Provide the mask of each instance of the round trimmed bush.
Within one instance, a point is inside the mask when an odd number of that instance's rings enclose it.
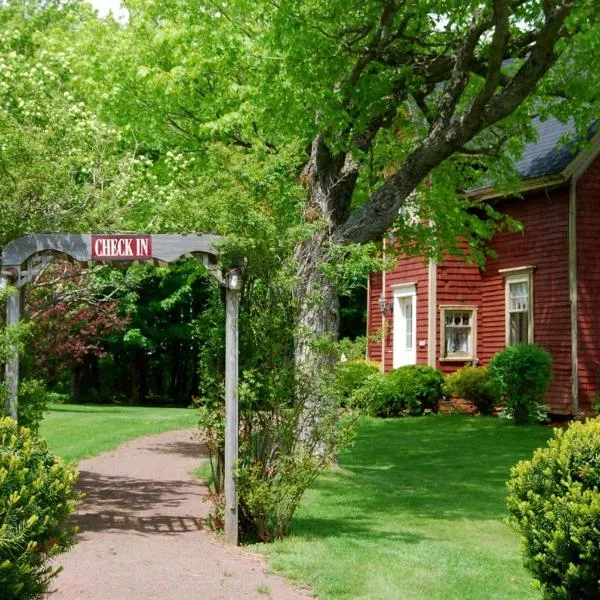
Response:
[[[392,417],[410,415],[421,415],[426,411],[437,411],[439,402],[442,397],[442,389],[444,378],[441,372],[436,369],[426,365],[409,365],[390,371],[385,377],[386,381],[385,394],[381,394],[379,403],[375,405],[375,415],[385,417]]]
[[[387,374],[383,374],[379,372],[376,372],[366,378],[361,386],[355,389],[349,399],[349,404],[355,408],[362,410],[374,416],[383,416],[384,407],[391,405],[397,402],[397,390]]]
[[[379,367],[377,363],[362,359],[339,363],[336,367],[334,379],[334,391],[342,404],[348,404],[349,400],[356,390],[364,385],[367,378],[372,375],[379,373]]]
[[[507,501],[510,514],[509,524],[523,536],[522,547],[525,565],[533,574],[545,598],[551,600],[597,600],[600,596],[600,417],[585,423],[573,423],[567,430],[556,430],[547,447],[536,451],[530,461],[522,461],[513,468],[508,485],[511,493]]]
[[[481,414],[486,415],[493,415],[498,401],[498,394],[495,386],[489,375],[488,371],[486,367],[481,367],[465,366],[448,376],[444,385],[444,395],[462,398],[472,403]]]
[[[75,530],[68,528],[66,522],[80,496],[75,487],[77,475],[49,451],[44,441],[32,435],[29,429],[19,427],[11,418],[0,418],[0,587],[2,600],[22,600],[42,598],[47,591],[50,581],[59,572],[47,564],[49,558],[72,546]]]
[[[520,344],[514,346],[510,346],[493,356],[488,367],[489,374],[494,385],[498,391],[504,406],[504,414],[519,424],[541,420],[545,419],[546,411],[542,403],[552,379],[552,360],[550,354],[544,349],[534,344]]]

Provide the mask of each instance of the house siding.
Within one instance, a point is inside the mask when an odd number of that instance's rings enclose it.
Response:
[[[600,158],[596,158],[577,182],[576,193],[576,236],[577,258],[578,330],[578,366],[579,388],[579,409],[588,411],[600,392],[600,321],[598,317],[598,307],[600,303],[600,253],[598,252],[600,232]]]
[[[428,267],[420,257],[403,257],[398,260],[396,268],[385,274],[385,300],[390,304],[393,300],[393,286],[404,284],[414,283],[416,287],[416,359],[418,364],[427,364],[427,348],[426,344],[428,331],[427,311],[428,303]],[[381,342],[376,338],[380,337],[383,326],[378,300],[381,294],[381,274],[372,274],[370,282],[371,292],[369,302],[370,313],[373,318],[369,320],[369,332],[368,355],[371,360],[381,361]],[[384,369],[389,372],[393,367],[393,314],[385,314],[385,354]]]
[[[505,290],[504,277],[498,270],[526,266],[536,267],[533,274],[534,320],[534,342],[547,349],[553,357],[553,380],[546,400],[554,414],[569,414],[571,409],[570,394],[571,360],[571,332],[568,261],[568,220],[569,192],[567,187],[546,192],[531,194],[522,199],[507,200],[498,205],[499,209],[521,222],[524,227],[523,233],[505,231],[497,233],[490,244],[498,258],[489,258],[482,274],[481,297],[481,316],[478,329],[481,341],[479,358],[482,364],[487,364],[495,352],[505,347]]]
[[[569,189],[565,188],[528,194],[525,198],[504,200],[496,204],[497,208],[521,222],[524,228],[523,232],[502,231],[496,234],[490,244],[498,257],[489,258],[483,270],[457,257],[447,257],[437,268],[436,331],[437,335],[436,364],[443,372],[450,373],[463,366],[464,362],[440,361],[440,306],[462,304],[478,308],[475,354],[481,365],[487,365],[493,354],[505,347],[505,279],[499,270],[527,266],[535,267],[533,279],[534,342],[549,350],[553,358],[553,379],[547,400],[552,413],[559,414],[570,414],[571,336],[568,259],[568,223]],[[427,288],[428,268],[421,258],[399,258],[397,269],[385,274],[386,300],[391,303],[393,295],[392,285],[417,282],[417,364],[427,364],[427,347],[421,342],[427,339]],[[595,279],[586,281],[587,297],[582,291],[580,313],[587,300],[591,305],[600,294],[600,266],[594,257]],[[381,316],[377,302],[381,291],[381,275],[373,275],[371,279],[371,297],[368,308]],[[393,352],[392,315],[388,315],[389,330],[385,340],[385,370],[392,368]],[[581,350],[592,349],[591,340],[600,337],[600,326],[593,321],[581,338]],[[381,344],[369,343],[369,356],[374,360],[381,360]],[[581,380],[595,383],[599,366],[595,363]],[[600,163],[597,177],[581,184],[600,186]],[[587,206],[582,202],[580,210],[585,211]],[[368,333],[373,334],[373,324]]]
[[[369,293],[368,304],[367,327],[368,344],[367,349],[367,355],[369,359],[381,363],[382,359],[382,344],[380,339],[383,323],[379,303],[379,299],[382,292],[382,273],[371,273],[369,281]]]
[[[476,327],[480,320],[481,302],[480,297],[481,275],[478,267],[458,257],[448,256],[437,268],[437,290],[436,325],[437,338],[436,359],[436,367],[446,374],[453,372],[466,364],[471,364],[472,361],[448,361],[440,360],[442,353],[441,344],[441,330],[442,324],[440,316],[440,307],[447,305],[458,305],[473,306],[477,308]],[[474,357],[477,358],[480,346],[479,342],[478,327],[477,329],[474,352]]]

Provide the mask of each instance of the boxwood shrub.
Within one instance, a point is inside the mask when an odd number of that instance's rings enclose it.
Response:
[[[25,600],[41,598],[47,592],[50,581],[59,570],[48,565],[49,558],[67,549],[73,542],[75,531],[66,526],[67,516],[74,510],[79,494],[75,489],[76,475],[61,460],[50,453],[44,441],[32,435],[29,429],[20,427],[11,418],[0,418],[0,597],[4,600]]]
[[[491,360],[488,368],[490,376],[499,393],[504,406],[504,414],[519,424],[541,420],[545,418],[547,412],[542,404],[552,378],[552,362],[550,354],[544,349],[534,344],[520,344],[514,346],[510,346],[494,355]]]
[[[472,403],[481,414],[488,415],[493,415],[499,400],[499,396],[497,388],[492,380],[486,367],[481,367],[465,366],[448,376],[444,385],[444,395],[462,398]]]
[[[339,363],[336,367],[334,378],[334,392],[336,396],[343,405],[349,404],[351,398],[355,391],[362,387],[369,376],[379,373],[379,365],[371,361],[362,359]]]
[[[435,369],[426,365],[410,365],[395,369],[384,375],[378,374],[369,377],[360,391],[359,395],[365,405],[369,406],[372,415],[384,417],[393,417],[409,415],[421,415],[426,411],[437,411],[439,401],[442,397],[442,387],[444,380],[442,373]]]
[[[393,404],[397,401],[397,391],[388,375],[380,372],[376,372],[366,378],[361,386],[355,389],[349,399],[349,404],[355,408],[375,416],[381,416],[381,408]]]
[[[509,484],[510,494],[507,501],[510,514],[509,524],[523,536],[522,548],[525,565],[532,573],[547,600],[590,600],[600,598],[600,417],[585,423],[573,423],[567,430],[556,430],[547,447],[536,451],[531,460],[518,463],[512,470]]]

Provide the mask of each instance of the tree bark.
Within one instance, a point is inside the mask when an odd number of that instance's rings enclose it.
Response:
[[[306,221],[315,225],[315,232],[296,246],[294,255],[298,268],[298,275],[294,291],[294,297],[298,312],[298,326],[295,339],[295,358],[299,387],[298,393],[303,405],[299,423],[300,437],[313,453],[318,454],[323,451],[323,442],[314,434],[331,405],[330,399],[321,386],[323,371],[331,370],[335,360],[334,353],[325,351],[323,343],[337,340],[339,328],[339,300],[336,283],[324,274],[322,266],[331,260],[332,236],[337,227],[347,219],[359,169],[349,154],[333,155],[321,135],[312,142],[311,157],[302,174],[307,191]]]
[[[314,346],[315,342],[324,338],[337,339],[339,324],[339,301],[335,283],[323,274],[322,265],[330,261],[332,237],[336,229],[348,218],[351,201],[360,167],[347,152],[335,155],[329,149],[323,136],[319,134],[312,143],[310,159],[304,169],[302,178],[307,190],[307,205],[305,218],[308,223],[316,225],[314,233],[297,245],[294,256],[298,266],[298,276],[294,291],[295,302],[299,312],[299,328],[295,342],[295,361],[301,371],[311,370],[312,374],[327,362],[331,362],[331,356],[321,351],[315,353]]]

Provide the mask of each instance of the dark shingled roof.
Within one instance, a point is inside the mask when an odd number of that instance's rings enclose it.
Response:
[[[581,136],[576,133],[574,124],[571,119],[565,124],[552,117],[542,122],[538,117],[532,122],[538,133],[538,140],[526,145],[522,157],[516,162],[515,166],[522,179],[527,179],[550,175],[562,172],[581,150]],[[594,122],[588,129],[586,141],[589,141],[598,129],[598,122]]]
[[[516,162],[515,166],[522,179],[526,179],[558,173],[565,169],[578,152],[579,148],[576,142],[575,128],[573,122],[562,123],[552,117],[543,122],[536,118],[533,123],[538,133],[538,140],[526,145],[522,157]],[[563,136],[569,136],[570,141],[565,141]]]

